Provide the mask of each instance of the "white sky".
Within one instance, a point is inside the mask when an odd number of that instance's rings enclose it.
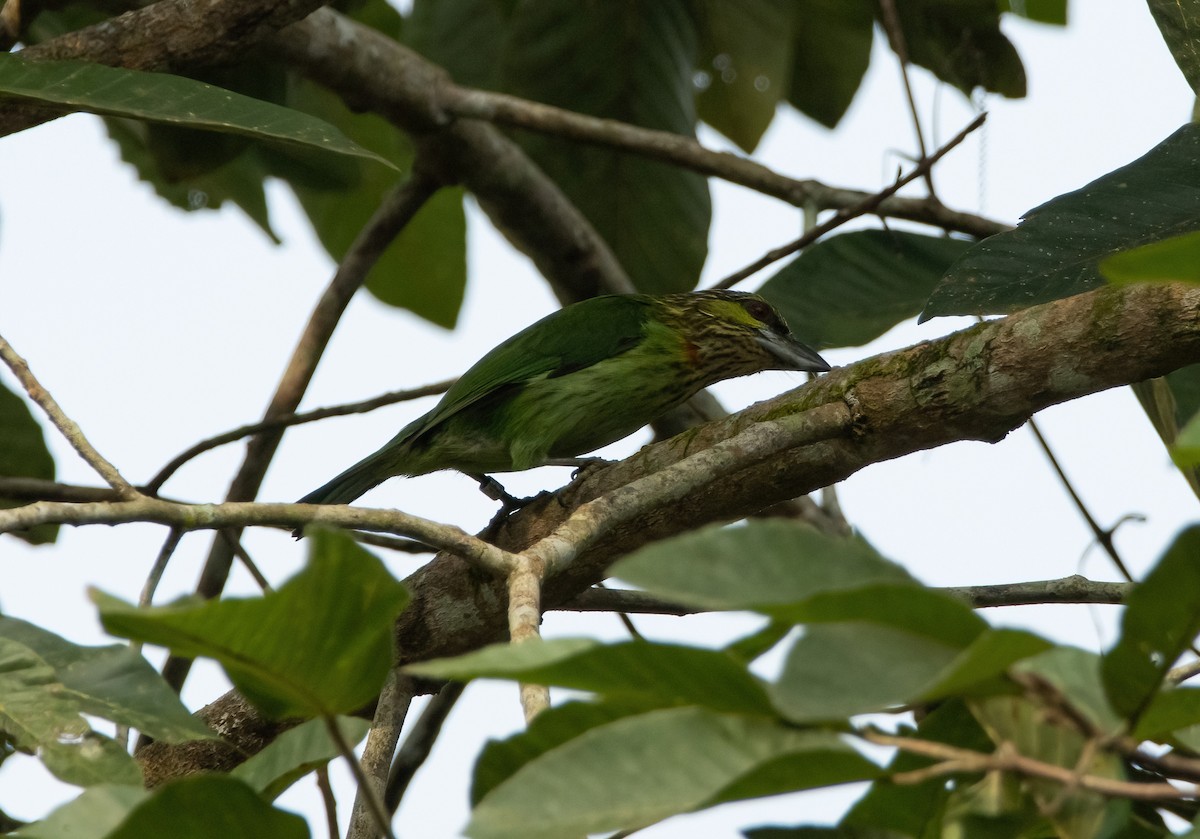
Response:
[[[95,118],[77,115],[0,141],[0,329],[97,447],[136,483],[195,441],[259,417],[314,302],[333,270],[285,189],[272,185],[269,201],[284,247],[274,247],[236,210],[186,215],[166,206],[122,164]],[[1030,97],[1017,103],[990,97],[987,133],[952,154],[936,172],[940,195],[951,207],[981,210],[1004,221],[1141,155],[1189,118],[1192,98],[1142,3],[1073,3],[1067,31],[1011,19],[1005,23],[1029,70]],[[839,488],[846,514],[877,547],[931,585],[961,585],[1051,578],[1081,572],[1098,579],[1117,579],[1025,429],[999,444],[962,443],[867,468]],[[488,348],[554,307],[544,283],[471,207],[470,285],[459,328],[452,334],[362,296],[353,301],[317,374],[305,408],[353,400],[458,374]],[[1043,412],[1038,420],[1093,513],[1105,527],[1131,512],[1149,517],[1119,530],[1116,543],[1134,573],[1145,570],[1182,525],[1196,518],[1196,504],[1127,388]],[[91,584],[133,600],[166,532],[148,525],[64,530],[56,547],[36,549],[0,539],[0,608],[82,643],[106,643],[84,589]],[[759,151],[759,159],[787,173],[870,189],[887,183],[914,143],[896,67],[877,40],[875,62],[843,126],[833,134],[783,111]],[[399,812],[398,833],[433,838],[456,836],[465,822],[470,765],[484,738],[513,732],[522,725],[515,689],[502,683],[471,686]],[[388,439],[403,422],[430,406],[427,401],[290,430],[264,486],[263,500],[291,501]],[[799,212],[738,188],[716,183],[708,283],[797,235]],[[832,822],[856,789],[738,804],[668,822],[638,834],[648,838],[736,836],[740,826]],[[461,475],[390,481],[363,499],[477,530],[494,509]],[[1031,627],[1058,640],[1096,648],[1113,638],[1112,607],[1050,606],[987,612],[993,623]],[[0,766],[0,808],[19,818],[36,818],[75,793],[20,755]],[[164,488],[171,497],[219,500],[243,450],[231,445],[194,461]],[[974,115],[962,96],[916,73],[920,110],[936,141],[951,136]],[[718,643],[748,629],[750,621],[725,617],[634,619],[653,636]],[[246,547],[276,584],[299,567],[304,546],[274,532],[248,534]],[[938,319],[921,327],[906,324],[868,347],[826,354],[837,365],[962,328],[967,320]],[[186,537],[159,592],[161,601],[192,590],[211,537],[202,533]],[[733,410],[802,383],[794,374],[769,373],[716,388]],[[549,615],[545,633],[621,637],[622,629],[612,617]],[[226,689],[217,667],[200,665],[185,689],[184,701],[197,708]],[[47,431],[62,481],[99,483],[61,439]],[[504,480],[517,493],[561,486],[563,470],[541,469]],[[284,805],[315,814],[319,796],[307,778],[283,798]],[[405,577],[422,559],[384,556],[395,574]],[[239,570],[229,592],[250,593],[254,585]],[[610,450],[628,454],[645,440],[640,435]],[[701,138],[710,145],[725,145],[711,132]]]

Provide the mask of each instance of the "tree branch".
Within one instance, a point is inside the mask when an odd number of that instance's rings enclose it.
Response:
[[[113,489],[121,498],[130,499],[139,497],[140,493],[124,478],[113,464],[106,459],[93,447],[77,424],[67,416],[50,393],[44,388],[31,371],[27,363],[4,338],[0,335],[0,358],[9,368],[33,401],[41,407],[53,424],[87,464],[93,468]]]
[[[642,544],[715,521],[727,521],[840,480],[870,464],[960,440],[998,441],[1040,409],[1108,388],[1156,376],[1200,360],[1200,289],[1180,284],[1101,289],[1032,308],[932,341],[833,371],[809,385],[687,434],[645,448],[628,460],[587,473],[555,495],[538,499],[508,519],[497,533],[496,545],[516,552],[553,532],[578,506],[736,434],[752,423],[786,416],[833,402],[850,408],[854,429],[846,436],[795,449],[697,490],[683,500],[639,517],[603,537],[559,574],[549,577],[542,595],[543,609],[558,608],[603,577],[609,564]],[[404,662],[455,655],[503,638],[507,629],[504,581],[475,571],[463,560],[443,554],[406,578],[413,600],[397,621],[397,638]],[[228,695],[204,710],[204,719],[220,718],[227,708],[243,707],[237,695]]]

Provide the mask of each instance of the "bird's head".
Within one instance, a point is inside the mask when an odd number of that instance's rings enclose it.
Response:
[[[814,350],[795,338],[781,314],[768,302],[757,294],[722,290],[712,290],[664,296],[660,299],[677,321],[697,355],[698,364],[722,371],[721,379],[760,370],[777,369],[822,372],[830,370],[830,365]]]

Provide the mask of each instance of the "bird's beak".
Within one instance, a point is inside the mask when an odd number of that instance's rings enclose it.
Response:
[[[755,338],[760,346],[781,362],[781,368],[812,372],[828,372],[832,367],[814,350],[793,338],[781,336],[768,330],[761,330]]]

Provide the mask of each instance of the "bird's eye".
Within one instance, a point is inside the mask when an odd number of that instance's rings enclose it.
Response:
[[[788,331],[786,326],[776,311],[768,304],[762,300],[746,300],[743,305],[748,314],[767,326],[771,330],[782,334]]]

